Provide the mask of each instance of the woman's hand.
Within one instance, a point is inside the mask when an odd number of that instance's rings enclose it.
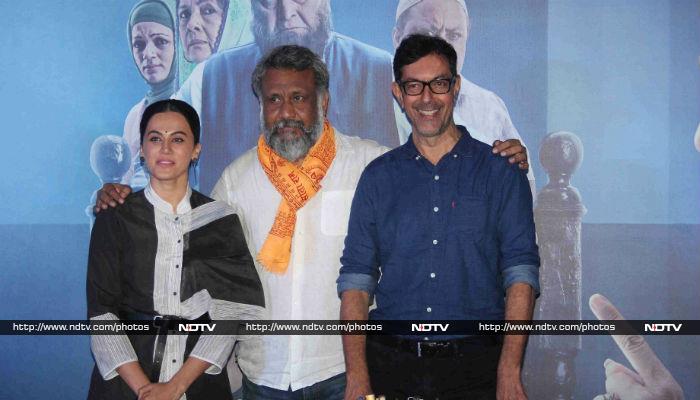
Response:
[[[151,383],[138,390],[138,400],[177,400],[184,394],[184,390],[179,390],[175,384],[171,382],[165,383]]]
[[[211,364],[195,357],[188,357],[182,367],[172,378],[168,383],[157,383],[149,384],[139,389],[138,394],[138,400],[178,400],[186,391],[195,379],[203,374]]]

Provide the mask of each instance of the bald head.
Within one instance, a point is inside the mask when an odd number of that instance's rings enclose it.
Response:
[[[317,54],[321,56],[331,33],[331,12],[329,0],[308,0],[304,1],[292,0],[252,0],[253,20],[252,24],[255,41],[264,54],[278,46],[292,44],[299,45],[309,48]]]
[[[396,49],[403,39],[409,35],[417,33],[440,37],[452,45],[457,53],[458,59],[457,71],[461,71],[464,61],[470,24],[468,12],[464,0],[401,0],[397,8],[396,23],[393,33],[394,48]]]

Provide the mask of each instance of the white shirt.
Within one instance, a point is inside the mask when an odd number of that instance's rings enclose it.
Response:
[[[335,320],[339,318],[340,302],[336,290],[336,286],[352,200],[359,177],[367,164],[388,149],[368,140],[343,135],[335,131],[336,155],[331,167],[321,182],[322,187],[297,214],[289,266],[283,275],[272,274],[256,261],[256,267],[263,286],[267,314],[266,319],[277,320]],[[245,375],[254,383],[281,390],[295,390],[315,384],[345,371],[341,337],[328,335],[268,335],[240,343],[237,349],[238,362]],[[245,153],[226,168],[212,193],[213,198],[228,202],[239,216],[251,254],[257,255],[267,237],[282,197],[271,183],[260,165],[256,147]]]

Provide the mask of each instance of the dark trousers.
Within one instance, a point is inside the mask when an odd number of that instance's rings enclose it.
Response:
[[[417,342],[400,341],[395,338],[368,335],[367,340],[367,360],[373,393],[385,395],[387,400],[405,400],[409,398],[431,400],[466,399],[496,399],[496,380],[497,368],[501,350],[501,342],[496,338],[477,337],[475,343],[471,343],[467,340],[457,340],[454,345],[440,346],[436,352],[434,347],[419,352]]]

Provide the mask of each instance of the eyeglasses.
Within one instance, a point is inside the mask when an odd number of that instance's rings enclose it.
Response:
[[[437,94],[444,94],[450,91],[455,81],[454,77],[450,78],[436,78],[428,82],[416,80],[401,81],[399,84],[405,94],[411,96],[417,96],[423,93],[425,86],[429,87],[432,93]]]

